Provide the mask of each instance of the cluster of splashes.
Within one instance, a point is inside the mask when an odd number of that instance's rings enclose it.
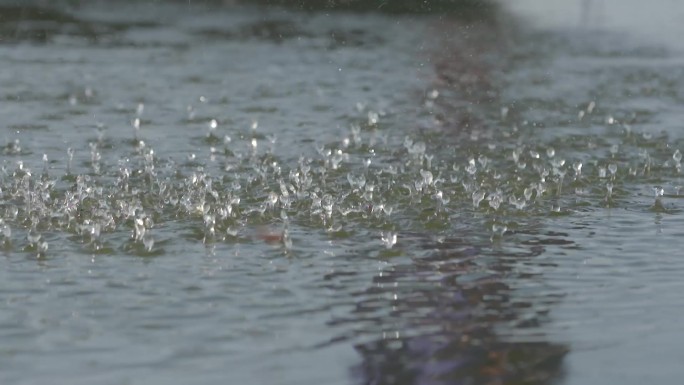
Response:
[[[107,253],[117,249],[137,255],[156,255],[164,252],[155,240],[155,228],[177,222],[192,223],[189,238],[205,243],[262,241],[280,244],[286,253],[294,249],[290,226],[322,230],[334,238],[350,237],[360,227],[378,235],[380,245],[392,256],[403,232],[447,234],[456,222],[468,222],[496,241],[529,219],[540,215],[566,215],[590,205],[615,206],[629,195],[624,182],[641,178],[656,183],[668,174],[679,176],[681,171],[682,154],[661,138],[632,132],[629,125],[606,119],[608,127],[621,126],[620,143],[603,142],[599,136],[575,136],[564,139],[563,154],[557,153],[552,144],[540,145],[519,139],[532,129],[524,123],[481,136],[459,137],[468,145],[451,146],[433,135],[393,138],[378,125],[382,114],[368,110],[368,120],[351,126],[346,136],[335,142],[317,145],[315,155],[290,162],[277,156],[275,136],[260,135],[256,121],[247,133],[234,140],[226,133],[222,138],[217,120],[211,119],[202,140],[210,153],[209,164],[202,164],[193,153],[183,160],[160,159],[153,148],[142,139],[140,117],[145,107],[141,103],[132,122],[134,137],[129,141],[132,156],[110,163],[103,161],[100,150],[106,143],[103,129],[89,144],[88,155],[77,173],[73,156],[79,149],[68,148],[65,165],[58,167],[43,154],[43,170],[33,171],[20,159],[23,155],[20,141],[11,141],[4,149],[5,155],[16,159],[2,167],[2,214],[0,232],[5,250],[20,249],[44,258],[50,254],[46,234],[65,233],[92,253]],[[588,160],[582,148],[608,147],[607,156]],[[668,210],[663,204],[664,186],[657,184],[652,210]],[[594,107],[592,102],[579,119],[588,119]],[[123,241],[109,234],[131,234]],[[626,154],[638,152],[636,160]],[[258,146],[265,139],[271,146]]]

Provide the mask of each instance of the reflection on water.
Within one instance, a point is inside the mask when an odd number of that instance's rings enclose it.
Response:
[[[540,273],[525,273],[518,267],[544,253],[543,245],[557,242],[574,243],[557,236],[539,237],[534,230],[517,230],[521,235],[527,231],[531,235],[518,250],[502,249],[495,232],[492,239],[495,244],[473,245],[467,230],[461,228],[457,238],[440,238],[436,243],[410,237],[405,242],[415,243],[432,252],[407,264],[396,265],[379,273],[366,293],[373,298],[358,303],[353,318],[333,322],[371,323],[379,338],[354,346],[365,359],[353,372],[363,384],[547,384],[559,378],[562,373],[562,360],[569,347],[549,341],[542,333],[535,332],[521,339],[506,337],[520,334],[514,330],[539,328],[546,320],[557,298],[520,299],[507,282],[543,279]],[[457,138],[465,138],[488,130],[487,109],[499,102],[500,63],[495,60],[506,54],[508,41],[503,30],[491,19],[473,22],[455,18],[440,21],[433,26],[435,34],[441,38],[432,59],[436,69],[435,89],[440,93],[427,98],[427,105],[438,125],[434,128]],[[455,215],[451,220],[468,221]]]
[[[528,254],[492,252],[490,262],[483,266],[481,260],[484,256],[472,249],[448,240],[446,250],[432,257],[416,261],[415,265],[396,267],[377,276],[372,291],[374,297],[386,298],[384,301],[365,301],[357,305],[355,322],[369,320],[382,329],[382,339],[355,345],[365,361],[354,372],[366,384],[434,384],[507,383],[546,384],[557,377],[566,347],[545,342],[543,335],[527,342],[510,342],[502,339],[496,329],[503,324],[514,328],[537,327],[543,321],[549,308],[530,314],[529,309],[540,309],[533,303],[517,300],[511,288],[501,279],[506,276],[518,280],[532,279],[529,275],[510,275],[514,270],[509,261],[520,262],[540,254],[542,250],[532,246]],[[387,316],[374,316],[382,306],[390,309]],[[461,246],[463,252],[453,252]]]

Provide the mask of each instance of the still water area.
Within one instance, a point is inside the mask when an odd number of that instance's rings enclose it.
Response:
[[[299,9],[204,1],[164,2],[0,2],[0,341],[0,383],[5,384],[598,384],[679,384],[684,376],[683,299],[684,196],[682,175],[684,76],[684,29],[677,20],[684,7],[673,2],[522,0],[473,12],[403,14]]]

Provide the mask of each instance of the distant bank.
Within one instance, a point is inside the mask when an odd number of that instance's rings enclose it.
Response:
[[[306,10],[320,10],[324,9],[335,10],[368,11],[394,12],[401,13],[463,12],[485,12],[493,7],[493,1],[489,0],[239,0],[236,2],[251,4],[257,3],[262,4],[296,7]]]

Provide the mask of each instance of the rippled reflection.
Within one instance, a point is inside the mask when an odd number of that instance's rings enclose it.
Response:
[[[543,333],[523,338],[506,338],[517,334],[516,329],[537,328],[545,321],[556,299],[537,303],[535,299],[521,299],[507,282],[544,279],[540,274],[522,274],[519,265],[535,259],[544,252],[542,244],[573,243],[560,237],[533,235],[537,232],[521,225],[515,233],[528,250],[520,252],[513,252],[486,244],[477,246],[467,242],[468,234],[464,233],[458,238],[439,238],[437,244],[427,244],[418,237],[407,240],[435,251],[408,264],[393,265],[390,269],[381,271],[364,295],[372,298],[359,302],[353,317],[345,322],[363,323],[382,337],[354,346],[363,357],[363,363],[354,369],[354,375],[363,384],[476,384],[504,383],[547,384],[562,375],[562,360],[569,348],[565,345],[547,341]],[[463,19],[451,19],[437,26],[444,42],[434,59],[438,76],[435,90],[428,94],[426,106],[430,108],[437,103],[435,118],[448,134],[466,141],[469,134],[488,131],[487,107],[499,99],[497,64],[487,57],[499,55],[506,50],[505,37],[492,22],[464,23]],[[486,196],[493,210],[499,209],[498,195],[479,190],[472,193],[474,206],[478,208]],[[488,159],[480,155],[479,159],[470,158],[467,173],[474,175],[481,168],[486,168]],[[511,196],[511,203],[521,211],[532,196],[527,191],[518,198]],[[507,227],[493,224],[496,240],[507,232]],[[508,118],[507,108],[501,112],[503,120]],[[553,149],[548,149],[547,155],[553,159]],[[457,216],[451,220],[468,221]],[[477,107],[486,102],[484,109]]]
[[[519,341],[510,341],[517,328],[537,328],[543,323],[556,300],[552,299],[542,304],[519,298],[506,281],[544,279],[536,274],[520,274],[518,266],[526,261],[532,261],[544,251],[540,246],[533,246],[525,253],[514,253],[465,245],[461,239],[446,239],[438,246],[444,250],[430,257],[418,259],[409,265],[399,265],[377,274],[372,286],[362,295],[369,298],[359,303],[351,319],[334,321],[367,325],[365,332],[373,331],[382,338],[354,346],[363,357],[363,363],[353,371],[362,383],[375,384],[398,384],[511,383],[546,384],[560,375],[562,359],[569,347],[545,341],[544,334],[536,333]]]

